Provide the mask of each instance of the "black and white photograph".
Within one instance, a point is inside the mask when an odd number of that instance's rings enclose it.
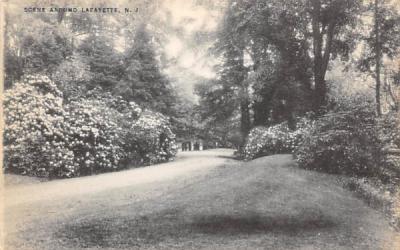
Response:
[[[284,250],[289,249],[314,250],[400,250],[400,0],[0,0],[1,131],[0,218],[0,250],[82,250],[86,249],[129,250]]]

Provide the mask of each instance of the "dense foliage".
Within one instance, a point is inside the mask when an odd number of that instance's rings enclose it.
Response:
[[[357,0],[347,1],[304,1],[292,0],[288,1],[264,0],[247,1],[243,0],[229,0],[218,31],[213,51],[221,61],[217,80],[211,80],[213,87],[200,94],[202,103],[215,122],[224,117],[237,117],[240,122],[240,129],[243,139],[247,136],[251,128],[257,126],[269,126],[287,121],[291,130],[296,127],[296,117],[301,116],[310,111],[317,113],[323,113],[328,100],[328,88],[325,76],[328,70],[328,65],[332,58],[339,56],[347,57],[354,47],[353,41],[356,37],[356,32],[351,32],[357,22],[358,15],[362,9],[362,1]]]
[[[133,17],[128,15],[95,15],[84,13],[21,14],[16,5],[6,10],[5,49],[5,112],[6,116],[5,139],[5,166],[8,170],[35,175],[74,176],[118,169],[132,164],[136,165],[166,161],[175,155],[174,133],[182,139],[198,137],[214,144],[237,148],[247,159],[270,154],[295,152],[300,166],[332,172],[369,175],[375,172],[383,173],[383,166],[398,166],[399,160],[382,155],[382,149],[400,146],[399,119],[400,65],[393,63],[398,55],[400,19],[396,9],[386,0],[377,0],[373,6],[361,0],[314,1],[292,0],[230,0],[221,2],[221,19],[217,30],[195,33],[196,43],[205,39],[213,44],[209,51],[219,64],[214,67],[216,76],[207,79],[194,76],[199,104],[187,105],[191,100],[182,100],[177,96],[176,89],[167,74],[169,66],[185,58],[184,53],[167,59],[165,43],[175,37],[181,42],[187,42],[184,33],[168,21],[162,23],[153,18],[159,1],[134,3],[147,6]],[[376,103],[354,96],[363,88],[371,90],[370,80],[375,80],[374,97]],[[304,118],[309,111],[315,113],[313,120]],[[339,68],[338,60],[348,60]],[[360,66],[361,72],[355,71],[355,65]],[[362,94],[370,98],[370,90]],[[28,74],[41,74],[24,78]],[[372,105],[378,108],[375,115]],[[125,5],[132,1],[124,0]]]
[[[390,145],[394,147],[400,148],[400,113],[398,112],[391,112],[387,114],[386,114],[380,119],[381,137],[385,144]]]
[[[326,114],[313,119],[302,118],[298,121],[296,130],[290,130],[286,122],[268,127],[256,127],[251,130],[242,153],[246,159],[252,159],[257,157],[279,153],[293,153],[300,167],[332,173],[361,176],[375,176],[384,181],[396,181],[400,175],[400,157],[387,152],[399,147],[399,138],[400,130],[399,126],[398,113],[392,111],[381,118],[377,117],[374,108],[372,98],[364,95],[352,94],[331,99],[330,109]]]
[[[63,104],[63,96],[54,83],[45,76],[35,75],[25,77],[22,82],[17,83],[10,89],[5,92],[5,114],[6,122],[4,138],[5,148],[5,170],[25,174],[41,176],[70,177],[120,169],[130,164],[147,164],[169,160],[175,155],[176,151],[173,134],[165,117],[156,112],[144,111],[134,102],[127,102],[108,93],[95,89],[87,93],[87,97],[80,98],[71,101],[67,104]]]
[[[354,97],[336,105],[333,110],[316,120],[315,125],[308,133],[304,134],[302,141],[295,151],[295,155],[300,166],[306,168],[319,170],[331,173],[339,173],[353,175],[376,175],[383,172],[379,169],[382,159],[382,155],[381,151],[383,146],[379,136],[379,131],[373,105],[365,105],[369,102],[363,97]]]
[[[165,161],[173,157],[177,153],[177,148],[174,142],[175,136],[170,127],[169,128],[169,123],[166,117],[159,113],[147,111],[146,110],[132,126],[131,130],[133,134],[128,133],[132,137],[135,148],[142,160],[150,164]]]
[[[157,59],[157,55],[154,46],[152,42],[152,38],[147,30],[145,25],[141,25],[136,31],[134,44],[125,50],[124,63],[125,66],[122,79],[114,91],[128,100],[133,100],[139,104],[164,113],[170,113],[173,102],[174,93],[166,76],[161,71]]]
[[[111,92],[118,96],[122,96],[126,101],[133,101],[139,105],[170,116],[174,114],[175,90],[165,73],[164,52],[160,50],[161,45],[155,42],[161,34],[157,33],[152,26],[155,19],[150,13],[144,12],[137,13],[135,17],[124,15],[94,15],[87,13],[53,13],[26,15],[21,14],[19,3],[11,4],[6,12],[5,49],[5,88],[9,88],[25,74],[43,74],[50,77],[64,94],[64,99],[72,98],[94,88],[100,87],[106,92]],[[135,3],[139,5],[146,5],[146,9],[156,8],[153,4],[147,3]],[[127,0],[125,5],[131,5]]]
[[[297,123],[297,130],[290,130],[288,124],[286,122],[269,127],[256,127],[251,130],[246,142],[243,152],[245,159],[251,159],[262,156],[274,154],[285,153],[292,153],[302,140],[305,133],[311,129],[313,125],[313,121],[309,119],[303,118]]]
[[[25,15],[21,12],[19,3],[10,3],[5,12],[6,27],[5,32],[5,96],[4,107],[6,120],[4,137],[5,147],[5,162],[4,167],[7,171],[40,176],[69,177],[117,170],[125,167],[150,164],[170,160],[176,153],[174,124],[170,124],[179,104],[174,88],[165,73],[164,56],[161,45],[156,42],[161,35],[152,27],[156,20],[152,14],[157,3],[136,3],[134,7],[145,6],[148,12],[142,11],[134,16],[128,15],[93,15],[89,13],[72,13],[66,12]],[[132,5],[126,1],[126,6]]]
[[[34,173],[38,175],[44,175],[52,171],[51,168],[57,168],[61,171],[71,172],[74,167],[71,158],[73,156],[72,152],[67,149],[63,140],[62,135],[64,120],[64,110],[62,104],[62,94],[52,82],[47,77],[27,77],[24,82],[16,83],[11,90],[6,91],[4,99],[5,113],[4,154],[4,168],[24,173]],[[63,166],[59,165],[60,160],[64,162]]]
[[[389,171],[394,172],[394,175],[398,178],[400,178],[400,154],[394,154],[389,151],[394,150],[400,151],[400,114],[397,112],[391,112],[384,115],[379,121],[380,137],[384,145],[384,153],[385,151],[384,163],[387,167]]]

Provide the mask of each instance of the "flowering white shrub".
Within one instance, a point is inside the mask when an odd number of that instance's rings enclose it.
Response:
[[[75,154],[75,162],[80,166],[79,170],[80,174],[90,174],[94,172],[98,172],[118,169],[120,160],[125,156],[123,149],[122,149],[118,132],[118,125],[112,119],[112,114],[116,111],[103,104],[101,100],[91,99],[83,99],[79,101],[74,101],[66,106],[66,114],[65,133],[69,146]]]
[[[347,103],[337,105],[335,109],[318,118],[315,122],[315,127],[308,132],[304,134],[301,144],[296,148],[295,153],[296,161],[300,167],[338,174],[365,176],[378,176],[384,179],[385,171],[385,167],[382,163],[382,142],[379,136],[379,131],[373,106],[369,102],[365,102],[363,95],[359,99],[355,98],[349,99]]]
[[[13,88],[5,92],[4,102],[5,120],[6,123],[4,136],[5,168],[22,174],[47,175],[55,169],[72,169],[66,171],[73,174],[74,164],[72,160],[73,154],[65,145],[63,136],[64,112],[62,104],[62,93],[57,89],[56,85],[44,76],[35,75],[26,77],[21,82],[15,84]]]
[[[297,129],[293,131],[289,129],[289,128],[286,122],[269,127],[259,127],[253,128],[250,132],[246,142],[244,149],[244,157],[247,159],[251,159],[262,156],[280,153],[292,153],[301,140],[303,134],[313,126],[313,121],[305,118],[301,118],[297,124]]]
[[[137,121],[133,124],[132,129],[134,141],[137,146],[136,148],[142,158],[143,162],[151,164],[153,163],[165,161],[171,159],[177,152],[177,146],[175,142],[175,136],[170,127],[168,121],[166,117],[159,113],[147,111],[141,115]]]
[[[36,75],[26,77],[21,81],[5,92],[5,114],[6,122],[4,138],[5,150],[5,161],[4,168],[9,171],[24,174],[40,176],[70,177],[120,169],[133,163],[140,164],[154,163],[168,160],[176,154],[175,136],[170,129],[167,118],[156,112],[144,111],[134,102],[127,102],[108,93],[101,92],[95,89],[86,93],[86,97],[78,99],[73,99],[67,104],[63,106],[63,96],[54,83],[44,76]]]

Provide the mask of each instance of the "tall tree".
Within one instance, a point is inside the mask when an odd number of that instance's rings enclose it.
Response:
[[[117,88],[116,92],[122,95],[126,98],[134,101],[142,105],[164,112],[171,112],[175,93],[167,77],[162,72],[159,61],[157,59],[158,55],[156,54],[151,35],[148,32],[145,24],[141,24],[137,29],[135,37],[132,45],[125,53],[124,63],[125,67],[125,72],[122,81]]]
[[[329,62],[335,55],[348,53],[352,47],[351,38],[348,31],[355,25],[360,9],[361,0],[297,0],[279,1],[275,0],[263,1],[259,0],[256,5],[255,11],[247,16],[253,26],[260,27],[259,29],[269,44],[273,45],[278,49],[281,59],[290,63],[282,67],[292,68],[292,71],[285,73],[301,82],[306,91],[310,91],[312,86],[307,83],[308,71],[308,67],[311,62],[311,70],[314,83],[313,89],[313,109],[318,112],[326,105],[328,89],[325,77],[328,67]],[[290,62],[293,58],[297,58],[297,63],[294,64]],[[301,74],[301,70],[294,70],[302,68],[306,74]]]
[[[305,39],[306,27],[306,15],[303,15],[305,9],[298,6],[293,3],[289,4],[276,1],[269,1],[264,5],[261,1],[257,4],[252,6],[245,19],[248,20],[248,25],[250,40],[249,49],[253,63],[254,78],[253,89],[255,90],[253,108],[254,106],[254,125],[267,125],[287,120],[293,128],[295,124],[294,117],[295,115],[309,109],[308,101],[311,96],[311,82],[310,67],[311,59],[308,52],[309,45]]]
[[[244,143],[244,140],[251,128],[250,109],[250,98],[248,81],[246,81],[248,69],[244,64],[246,40],[246,29],[241,27],[240,23],[246,10],[252,5],[243,1],[232,0],[229,3],[221,26],[219,32],[217,41],[215,44],[214,50],[220,57],[222,61],[221,68],[219,72],[219,81],[216,82],[226,91],[234,98],[233,104],[240,110],[240,129]],[[225,103],[222,96],[219,104]],[[231,109],[231,116],[236,109]]]
[[[99,86],[107,90],[113,89],[117,84],[122,76],[122,66],[121,55],[115,50],[113,40],[106,36],[95,33],[92,33],[84,40],[78,48],[78,52],[81,57],[83,57],[89,66],[92,74],[91,82],[90,83],[91,87]]]
[[[397,68],[393,69],[391,73],[392,73],[390,77],[385,78],[385,83],[386,91],[391,100],[391,109],[397,112],[400,111],[400,59],[398,62]],[[390,80],[387,78],[391,78]],[[386,71],[385,74],[386,76]]]
[[[311,0],[310,3],[309,12],[311,21],[312,31],[313,59],[313,71],[315,87],[315,101],[314,108],[317,112],[322,107],[326,105],[327,99],[327,85],[325,79],[325,75],[328,68],[328,64],[331,58],[331,54],[334,52],[335,46],[339,44],[339,36],[345,27],[354,23],[359,12],[360,8],[360,0]]]
[[[61,29],[55,23],[41,16],[29,16],[17,14],[9,10],[6,15],[5,45],[5,86],[9,87],[14,81],[19,79],[24,73],[38,73],[51,74],[60,63],[72,54],[71,45],[68,38],[68,31]],[[29,27],[21,23],[30,23]]]
[[[372,15],[373,19],[371,20],[366,17],[367,21],[371,21],[373,23],[367,31],[362,33],[362,38],[365,42],[366,48],[360,62],[360,67],[363,71],[368,72],[375,78],[375,91],[376,109],[377,115],[381,115],[382,111],[381,98],[382,87],[381,81],[382,69],[384,66],[384,57],[390,60],[394,58],[399,53],[400,39],[400,16],[397,9],[392,4],[390,1],[382,0],[374,0],[367,3],[365,15]]]
[[[381,103],[380,99],[381,81],[381,62],[382,58],[381,53],[380,30],[380,21],[379,0],[375,0],[374,5],[374,24],[375,46],[375,74],[376,84],[375,88],[376,96],[376,103],[377,115],[381,117]]]

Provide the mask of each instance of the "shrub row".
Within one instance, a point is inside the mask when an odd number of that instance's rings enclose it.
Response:
[[[5,114],[4,153],[4,166],[5,170],[23,174],[47,177],[70,177],[120,169],[132,164],[145,164],[166,161],[173,157],[176,152],[175,137],[169,126],[168,119],[161,114],[149,111],[143,111],[139,106],[132,102],[128,103],[122,99],[95,89],[86,93],[82,98],[71,100],[68,104],[63,103],[63,97],[61,92],[54,83],[45,76],[37,75],[27,76],[21,81],[5,92],[4,107]]]
[[[400,147],[400,125],[398,115],[391,113],[386,115],[382,118],[376,118],[374,106],[365,96],[352,96],[341,100],[326,114],[313,121],[305,118],[300,119],[297,130],[293,131],[289,130],[286,123],[279,124],[271,127],[255,127],[249,134],[244,150],[244,158],[251,159],[266,155],[281,153],[293,153],[300,167],[332,173],[354,176],[375,176],[383,180],[396,180],[400,175],[400,162],[397,158],[384,154],[383,149],[389,145]]]
[[[371,106],[365,105],[356,105],[350,110],[337,110],[330,112],[316,120],[314,127],[304,133],[302,141],[296,149],[294,153],[299,164],[302,168],[320,170],[325,172],[352,175],[373,175],[380,172],[379,169],[382,158],[381,150],[383,146],[379,137],[378,125],[376,121],[374,111]]]
[[[267,155],[283,153],[292,153],[298,145],[302,140],[303,134],[310,129],[314,125],[313,121],[307,118],[302,118],[298,121],[296,130],[290,130],[286,122],[269,127],[256,127],[251,130],[247,139],[243,152],[245,159],[251,159]]]

